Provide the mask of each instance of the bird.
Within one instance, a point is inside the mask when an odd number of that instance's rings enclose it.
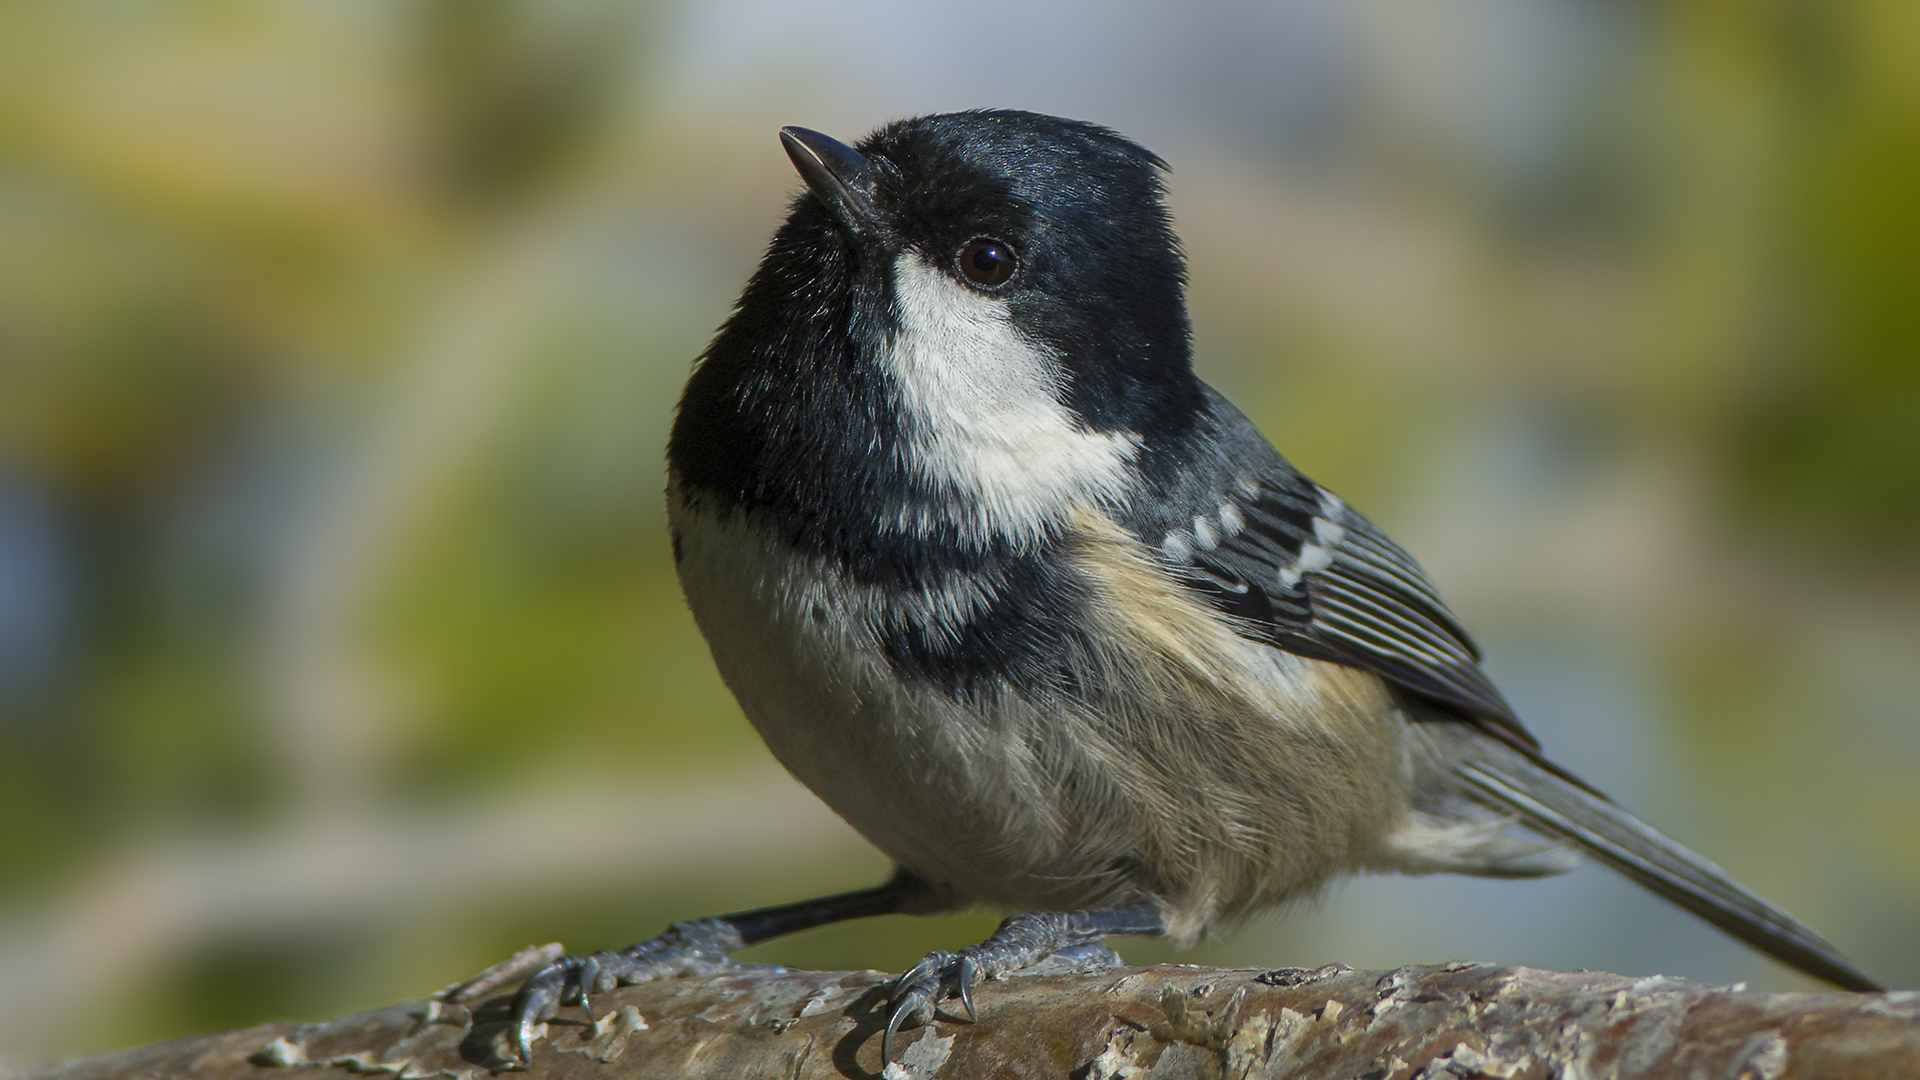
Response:
[[[524,980],[508,1026],[524,1064],[543,1021],[618,985],[729,968],[734,950],[796,930],[865,916],[985,907],[1011,913],[986,942],[928,955],[889,986],[882,1051],[953,998],[973,1017],[973,985],[1058,955],[1099,959],[1109,936],[1158,934],[1183,946],[1358,872],[1529,878],[1564,872],[1585,854],[1783,963],[1850,991],[1882,989],[1832,945],[1550,759],[1482,668],[1480,651],[1414,558],[1356,509],[1294,468],[1193,366],[1185,258],[1165,202],[1165,161],[1105,126],[1022,111],[973,110],[894,120],[852,145],[799,126],[778,136],[805,186],[687,384],[669,437],[667,503],[673,555],[686,601],[725,682],[778,761],[896,865],[884,884],[827,897],[685,922],[627,948],[559,958]]]

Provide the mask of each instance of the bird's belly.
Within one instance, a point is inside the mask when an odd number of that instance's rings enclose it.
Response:
[[[1328,727],[1327,687],[1301,690],[1297,717],[1273,716],[1273,695],[1254,705],[1198,684],[1186,698],[1142,703],[1134,688],[1085,671],[1082,698],[1049,702],[987,686],[959,695],[902,679],[867,628],[882,597],[736,516],[720,517],[681,507],[673,513],[682,585],[721,674],[773,753],[796,777],[886,854],[965,899],[1013,909],[1085,907],[1155,898],[1167,906],[1178,936],[1191,937],[1214,922],[1279,901],[1364,862],[1400,796],[1393,728],[1366,714],[1379,703],[1346,701],[1332,722],[1369,727],[1362,737]],[[1317,664],[1274,654],[1259,663]]]
[[[988,884],[1019,877],[1034,855],[1024,849],[1046,833],[1046,809],[1005,795],[1025,785],[1016,773],[1018,755],[997,744],[1007,734],[954,700],[901,683],[882,649],[862,630],[868,606],[880,598],[738,518],[723,519],[683,509],[673,514],[682,586],[721,675],[770,749],[789,771],[875,845],[895,859],[972,900],[1004,891]]]

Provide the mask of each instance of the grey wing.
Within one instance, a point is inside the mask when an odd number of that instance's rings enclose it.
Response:
[[[1218,608],[1240,619],[1249,632],[1284,650],[1362,668],[1487,726],[1505,740],[1533,750],[1538,745],[1480,667],[1481,654],[1414,559],[1363,516],[1277,458],[1256,478],[1243,481],[1222,498],[1217,514],[1196,519],[1192,527],[1168,534],[1161,544],[1169,559],[1185,567],[1189,584],[1206,593]]]
[[[1870,991],[1881,988],[1819,935],[1747,890],[1710,862],[1640,822],[1577,777],[1547,760],[1479,666],[1480,653],[1414,560],[1378,528],[1265,448],[1269,457],[1218,499],[1215,509],[1164,535],[1161,549],[1170,562],[1185,569],[1188,582],[1238,621],[1242,632],[1282,649],[1369,670],[1456,715],[1470,725],[1436,723],[1428,730],[1435,739],[1455,745],[1452,773],[1479,797],[1508,808],[1537,831],[1572,842],[1644,886],[1777,959],[1847,989]]]

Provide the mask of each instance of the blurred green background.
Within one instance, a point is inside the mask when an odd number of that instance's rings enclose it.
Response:
[[[312,1019],[426,993],[533,941],[612,948],[684,918],[877,882],[884,862],[774,766],[719,683],[676,592],[662,531],[662,444],[678,389],[798,186],[773,134],[791,122],[852,138],[895,115],[984,104],[1030,108],[1109,123],[1173,161],[1172,202],[1191,260],[1200,366],[1304,469],[1369,512],[1422,558],[1489,652],[1491,670],[1555,755],[1812,924],[1893,985],[1920,985],[1920,8],[1903,0],[1690,0],[1664,5],[1555,0],[886,4],[882,1],[216,0],[159,4],[66,0],[0,5],[0,1060],[29,1060],[280,1018]],[[1211,964],[1390,965],[1457,958],[1810,986],[1598,869],[1546,883],[1363,879],[1187,956]],[[797,965],[894,969],[990,930],[991,914],[831,927],[753,951]]]

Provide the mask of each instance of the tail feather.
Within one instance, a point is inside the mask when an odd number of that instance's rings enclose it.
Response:
[[[1661,834],[1617,806],[1517,753],[1477,756],[1455,764],[1457,774],[1488,798],[1518,813],[1532,827],[1576,843],[1590,855],[1657,894],[1776,959],[1849,991],[1870,992],[1884,990],[1818,934],[1740,886],[1718,867]]]

